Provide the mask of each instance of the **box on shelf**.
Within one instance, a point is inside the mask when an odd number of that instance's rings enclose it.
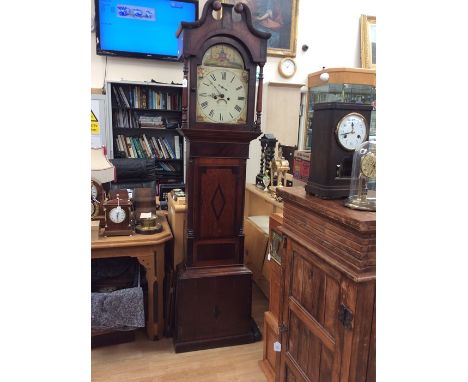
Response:
[[[95,241],[98,240],[99,236],[99,227],[100,221],[98,220],[94,221],[91,221],[91,241]]]
[[[294,153],[294,167],[293,172],[294,178],[304,181],[307,181],[309,174],[310,160],[311,154],[310,150],[296,150]]]

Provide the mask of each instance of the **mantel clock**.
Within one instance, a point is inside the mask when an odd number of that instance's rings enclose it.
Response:
[[[91,179],[91,220],[100,221],[100,227],[104,227],[105,218],[104,217],[104,210],[105,192],[101,183],[94,179]]]
[[[105,221],[104,236],[124,236],[134,234],[131,222],[132,205],[131,201],[125,197],[123,190],[121,190],[121,194],[117,193],[114,198],[107,200],[104,204]]]
[[[326,199],[337,199],[344,198],[349,195],[353,155],[356,148],[369,138],[369,125],[372,109],[372,105],[336,102],[315,104],[311,127],[312,132],[311,143],[311,154],[308,183],[305,187],[308,193]]]
[[[176,352],[254,341],[255,336],[250,315],[251,309],[251,272],[243,264],[244,243],[243,218],[246,163],[249,152],[249,142],[260,135],[263,76],[263,69],[267,56],[267,41],[271,34],[256,30],[253,26],[251,12],[245,4],[225,4],[215,0],[207,0],[199,21],[192,23],[182,22],[177,34],[179,41],[179,58],[184,64],[184,86],[182,96],[182,124],[181,133],[187,140],[186,196],[187,200],[186,255],[184,265],[178,275],[176,293],[176,324],[174,340]],[[256,93],[256,78],[257,66],[259,70],[258,88]]]

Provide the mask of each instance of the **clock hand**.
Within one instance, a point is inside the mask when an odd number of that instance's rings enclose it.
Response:
[[[211,94],[205,93],[200,93],[199,96],[206,97],[211,97],[215,99],[217,98],[216,94],[212,93]]]
[[[213,83],[212,81],[208,79],[208,80],[210,83],[219,94],[221,98],[222,97],[223,98],[224,96],[217,88]]]

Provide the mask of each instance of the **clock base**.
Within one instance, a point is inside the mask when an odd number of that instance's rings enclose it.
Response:
[[[345,198],[349,196],[350,188],[350,178],[348,179],[342,179],[339,185],[325,186],[324,185],[309,181],[305,187],[307,194],[316,196],[323,199],[341,199]]]
[[[103,236],[107,236],[105,237],[112,236],[129,236],[134,234],[134,231],[129,229],[124,229],[120,230],[114,230],[108,231],[104,230]]]
[[[252,272],[243,265],[183,269],[178,272],[176,291],[176,303],[174,343],[176,353],[225,346],[230,346],[255,342],[261,338],[257,327],[251,316],[252,282]]]
[[[352,209],[375,212],[376,210],[376,199],[374,198],[370,198],[362,199],[355,197],[351,198],[350,198],[345,202],[345,206]]]

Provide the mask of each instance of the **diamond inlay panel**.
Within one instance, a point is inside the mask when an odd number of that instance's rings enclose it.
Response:
[[[224,195],[220,185],[218,183],[218,186],[211,200],[211,206],[215,215],[218,221],[224,209],[226,203]]]

